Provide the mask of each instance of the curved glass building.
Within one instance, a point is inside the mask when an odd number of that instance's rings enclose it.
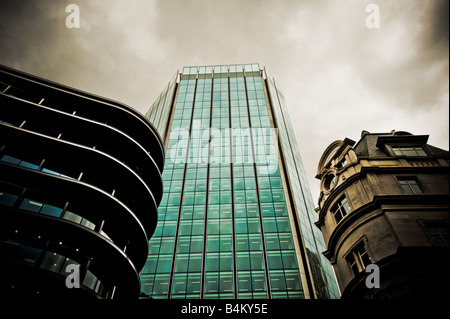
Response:
[[[148,243],[157,226],[157,209],[162,197],[162,172],[164,161],[164,153],[162,141],[156,129],[143,115],[126,105],[42,79],[0,65],[0,208],[2,219],[0,226],[0,289],[8,294],[21,296],[46,295],[57,297],[137,299],[141,293],[139,275],[147,259]]]

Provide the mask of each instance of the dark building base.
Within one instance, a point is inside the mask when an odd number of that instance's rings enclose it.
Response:
[[[380,269],[380,288],[367,288],[365,281],[369,273],[362,272],[350,282],[342,294],[342,299],[393,299],[397,300],[408,299],[423,300],[450,299],[450,292],[449,288],[450,284],[450,256],[448,247],[399,247],[396,254],[379,261],[376,263]]]

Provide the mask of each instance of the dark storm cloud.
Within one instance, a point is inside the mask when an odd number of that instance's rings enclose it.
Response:
[[[365,47],[365,59],[353,59],[358,63],[357,68],[362,78],[373,91],[385,97],[386,102],[411,111],[433,108],[442,106],[442,97],[448,90],[448,33],[443,26],[443,21],[448,20],[448,11],[442,12],[443,7],[448,1],[432,1],[418,2],[401,2],[387,9],[385,5],[389,2],[381,2],[381,14],[386,17],[382,22],[381,28],[377,31],[381,36],[377,37],[367,34],[369,46]]]
[[[145,44],[144,34],[139,35],[141,39],[132,38],[138,31],[149,32],[136,23],[137,17],[146,11],[135,8],[121,11],[137,1],[130,1],[117,3],[97,1],[72,1],[80,7],[81,29],[68,29],[65,23],[66,17],[70,14],[65,12],[67,3],[62,1],[15,1],[1,1],[0,24],[3,31],[0,40],[0,63],[71,86],[132,104],[137,102],[130,97],[143,90],[142,83],[157,83],[158,87],[163,85],[158,77],[147,78],[149,72],[145,72],[140,63],[148,62],[139,55],[139,49],[148,51],[149,65],[153,64],[154,48],[140,48],[137,44]],[[146,101],[137,99],[138,105],[144,103],[148,106],[154,98],[154,94],[145,97]]]
[[[448,54],[449,46],[449,0],[437,0],[433,3],[433,7],[430,13],[429,22],[429,36],[427,41],[429,46],[434,47],[441,51],[443,55]]]
[[[0,28],[3,30],[0,42],[1,46],[0,55],[1,62],[9,65],[13,67],[18,67],[23,66],[25,69],[29,65],[41,66],[41,70],[49,67],[45,65],[39,63],[44,52],[51,56],[52,52],[47,49],[53,47],[52,43],[57,36],[56,19],[49,14],[52,10],[52,3],[48,1],[13,1],[9,0],[0,2]]]
[[[123,102],[144,113],[152,103],[177,69],[191,65],[224,64],[260,62],[276,78],[283,90],[313,192],[317,194],[318,184],[314,177],[318,161],[325,148],[334,140],[348,137],[357,140],[362,130],[385,132],[393,129],[410,131],[416,134],[430,134],[430,143],[448,150],[448,0],[228,0],[114,0],[80,0],[62,1],[40,0],[0,0],[0,63],[58,82]],[[67,29],[65,8],[70,2],[80,6],[81,29]],[[373,3],[379,5],[381,17],[380,29],[368,29],[365,24],[367,5]]]

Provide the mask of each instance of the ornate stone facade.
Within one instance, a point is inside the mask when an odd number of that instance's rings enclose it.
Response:
[[[356,143],[349,139],[335,141],[326,149],[320,160],[316,177],[322,181],[317,211],[319,215],[319,221],[315,224],[321,229],[327,248],[324,254],[331,262],[334,268],[343,298],[431,298],[448,296],[449,266],[448,252],[449,238],[449,195],[448,152],[427,144],[428,135],[413,135],[407,132],[373,133],[363,131],[360,140]],[[367,288],[366,279],[369,275],[365,270],[369,264],[376,264],[379,270],[380,288]]]

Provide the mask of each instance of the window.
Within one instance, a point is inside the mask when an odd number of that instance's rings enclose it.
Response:
[[[49,270],[53,272],[59,273],[65,260],[65,257],[59,254],[49,251],[48,250],[45,254],[43,259],[40,265],[40,269],[41,268]]]
[[[60,217],[63,210],[62,209],[48,204],[44,204],[40,212],[40,213],[51,216],[56,217]]]
[[[330,190],[334,188],[336,184],[337,180],[336,175],[332,173],[327,175],[326,175],[324,179],[323,186],[325,190]]]
[[[396,146],[397,147],[392,147],[392,149],[397,156],[427,156],[427,155],[423,148],[419,146],[414,147],[410,147]]]
[[[350,206],[344,194],[331,209],[332,214],[333,213],[336,223],[339,223],[342,219],[345,216],[351,211]]]
[[[341,168],[345,167],[348,163],[345,158],[337,164],[334,166],[337,168]]]
[[[98,278],[88,270],[83,281],[83,285],[89,288],[99,294],[101,294],[103,290],[103,286]]]
[[[19,249],[15,257],[14,262],[20,264],[28,266],[36,266],[38,260],[42,252],[42,250],[40,249],[24,245],[22,245]]]
[[[432,242],[435,246],[449,246],[449,223],[447,222],[424,222],[425,227],[426,231]]]
[[[346,259],[354,275],[356,275],[360,272],[364,270],[368,265],[372,263],[371,259],[367,251],[366,246],[362,240],[360,243],[359,243],[347,254]]]
[[[398,177],[399,184],[400,184],[402,188],[404,193],[411,194],[416,194],[423,193],[423,192],[417,181],[418,180],[414,177]]]
[[[16,195],[4,192],[0,192],[0,205],[8,206],[12,207],[15,203],[19,197]]]
[[[65,219],[71,221],[75,223],[80,224],[82,220],[82,217],[69,211],[66,211],[63,217],[63,219]]]
[[[34,201],[30,199],[26,198],[25,197],[19,207],[21,209],[38,213],[41,209],[44,204],[40,202]]]

